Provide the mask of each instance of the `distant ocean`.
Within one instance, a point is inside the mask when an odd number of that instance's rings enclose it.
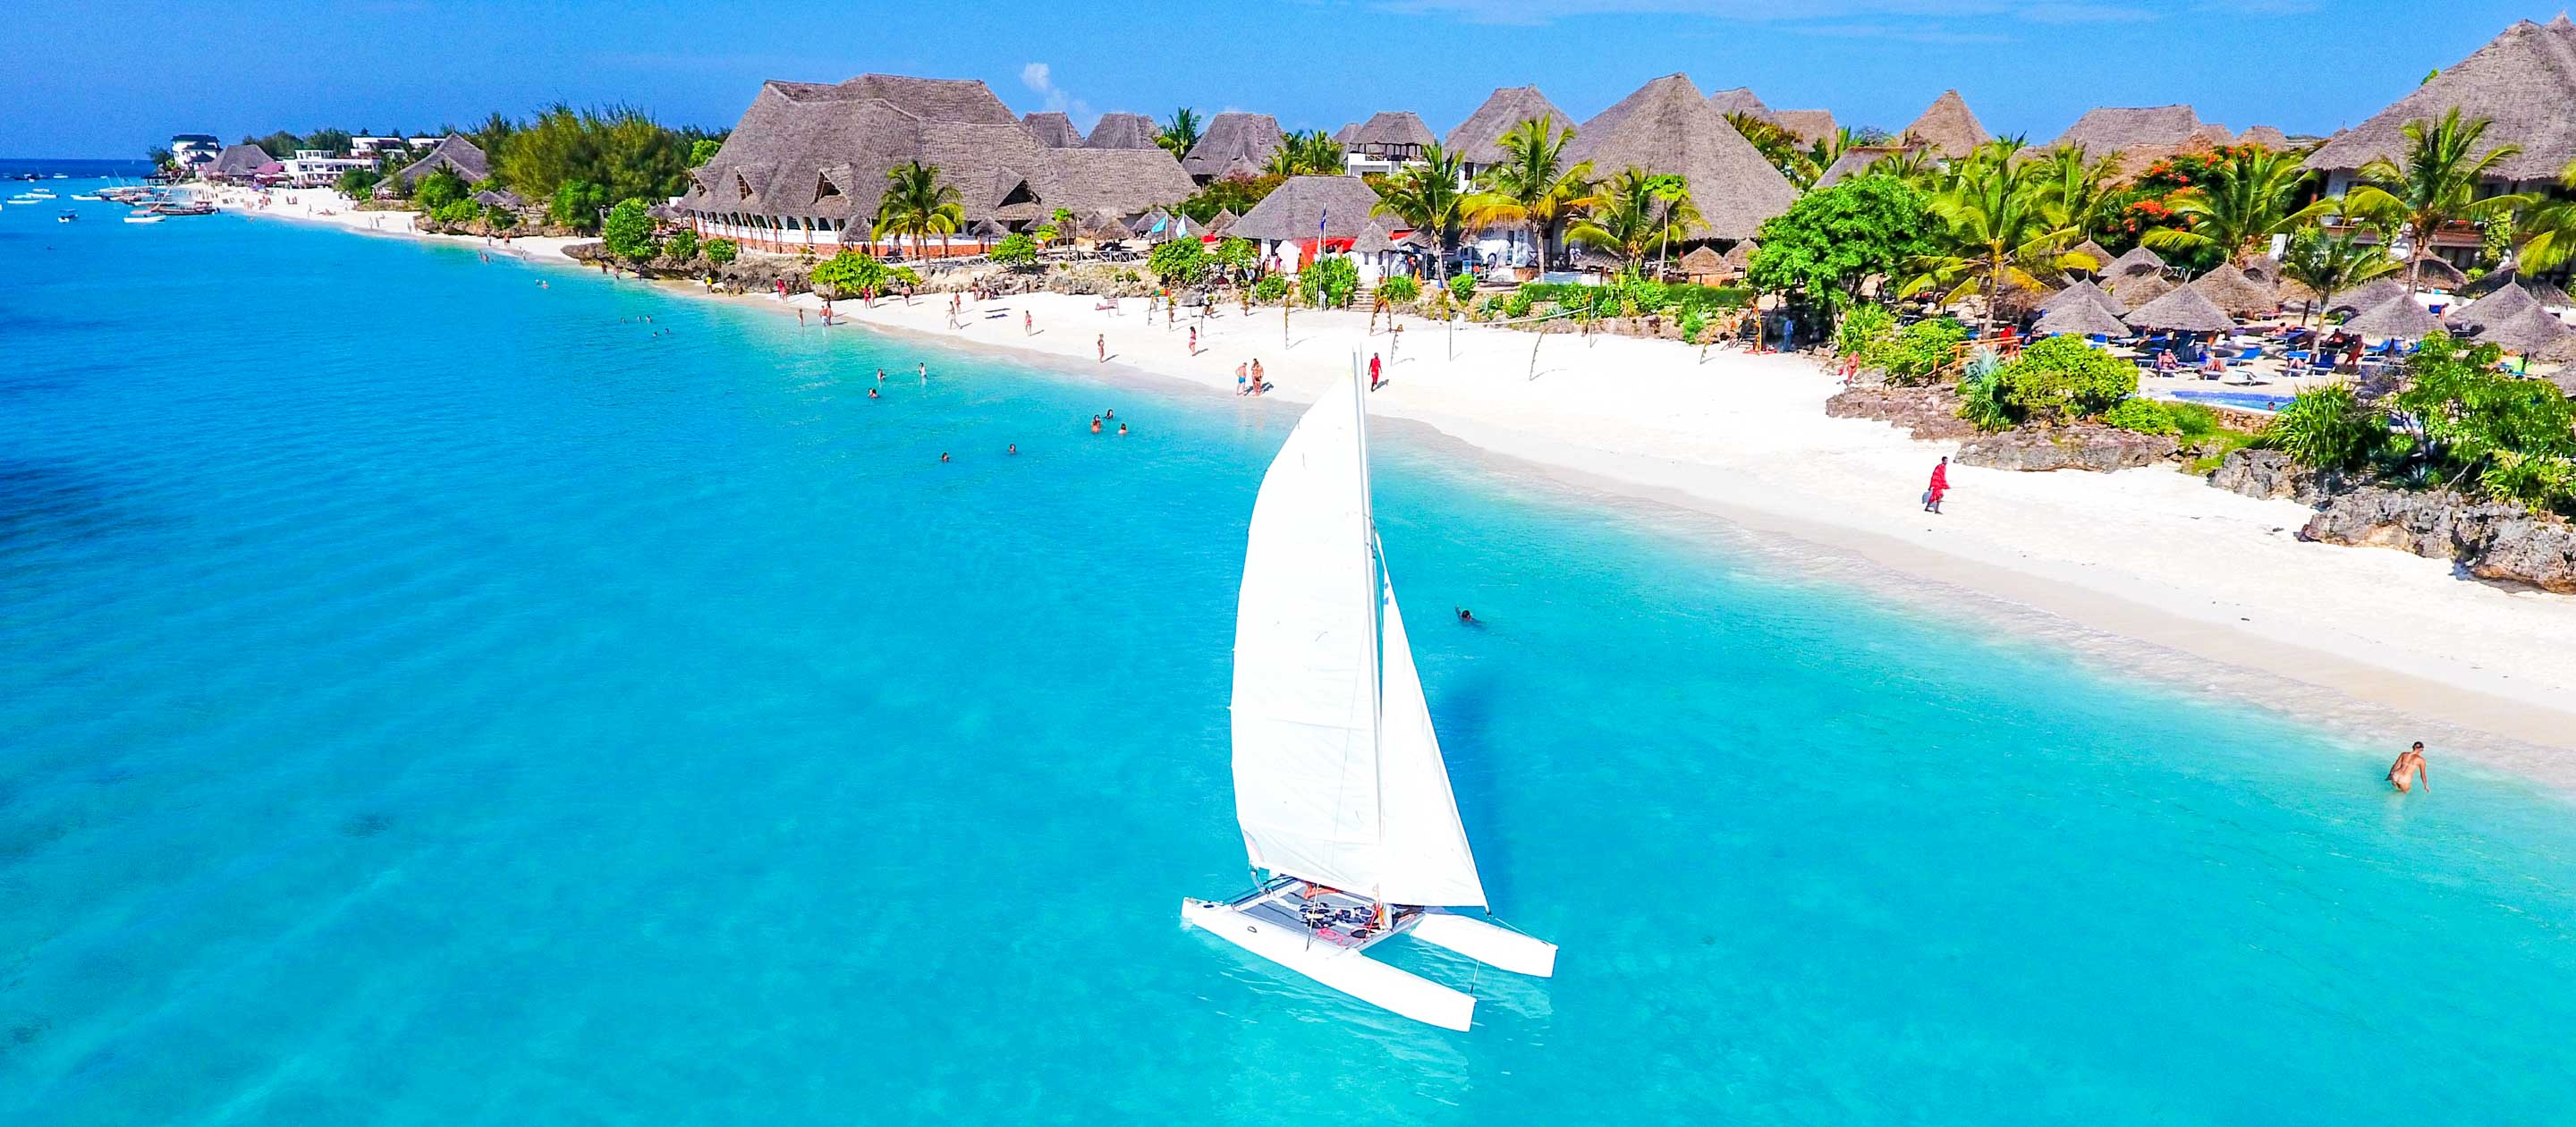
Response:
[[[1377,509],[1477,857],[1503,917],[1564,947],[1554,981],[1517,979],[1413,948],[1392,957],[1486,998],[1464,1035],[1389,1018],[1178,925],[1179,900],[1245,886],[1226,763],[1232,608],[1251,496],[1296,407],[1097,379],[476,254],[228,215],[127,226],[111,204],[0,211],[0,831],[0,1123],[33,1125],[974,1123],[2493,1124],[2563,1121],[2576,1089],[2576,803],[2435,755],[2431,794],[2391,796],[2379,776],[2403,739],[2353,747],[2289,717],[2164,690],[2043,641],[1933,617],[1707,521],[1516,478],[1415,427],[1380,428]],[[1082,429],[1104,407],[1137,431],[1123,440]]]
[[[152,173],[152,164],[142,160],[0,158],[0,178],[11,178],[32,174],[49,177],[59,173],[71,178],[92,179],[123,177],[139,179]]]

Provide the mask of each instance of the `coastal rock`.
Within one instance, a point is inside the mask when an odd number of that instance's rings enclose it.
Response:
[[[2149,466],[2172,459],[2180,449],[2177,440],[2170,436],[2147,435],[2109,427],[2078,426],[2059,429],[2025,429],[1979,437],[1962,445],[1955,458],[1960,464],[2024,472],[2045,472],[2068,469],[2101,472]]]
[[[2345,487],[2341,474],[2324,473],[2301,466],[2286,454],[2275,450],[2243,448],[2228,452],[2208,480],[2214,487],[2257,499],[2288,499],[2314,505]]]
[[[2381,487],[2367,487],[2331,497],[2299,533],[2302,540],[2341,545],[2390,547],[2430,558],[2454,560],[2478,578],[2527,585],[2554,592],[2576,594],[2576,525],[2507,504],[2474,501],[2448,491],[2411,491]]]
[[[1873,420],[1889,423],[1907,431],[1915,438],[1930,441],[1955,441],[1973,438],[1980,432],[1957,415],[1957,398],[1949,389],[1938,387],[1897,387],[1877,386],[1853,388],[1836,394],[1826,402],[1825,411],[1829,417]]]
[[[2520,514],[2487,522],[2483,546],[2465,563],[2472,574],[2484,579],[2527,584],[2560,594],[2576,594],[2576,524]]]

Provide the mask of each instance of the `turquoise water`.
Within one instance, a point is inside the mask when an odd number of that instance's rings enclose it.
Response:
[[[1254,484],[1294,405],[1125,386],[789,320],[473,253],[222,216],[152,225],[31,223],[10,208],[0,228],[0,902],[0,1124],[1183,1122],[2271,1123],[2544,1122],[2576,1102],[2576,822],[2566,799],[2435,756],[2433,793],[2397,799],[2377,780],[2394,748],[2349,746],[2244,708],[2180,697],[1818,578],[1692,521],[1491,475],[1433,436],[1382,428],[1378,509],[1486,882],[1507,919],[1565,946],[1556,980],[1518,980],[1412,950],[1394,956],[1486,998],[1465,1035],[1385,1018],[1177,925],[1178,899],[1244,884],[1224,762],[1233,583]],[[1080,424],[1113,406],[1139,433],[1095,439]],[[864,398],[874,368],[934,370]],[[1454,603],[1491,623],[1479,632],[1441,622]]]

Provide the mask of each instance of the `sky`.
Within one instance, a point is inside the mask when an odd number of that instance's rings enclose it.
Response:
[[[1100,112],[1251,109],[1276,114],[1285,128],[1335,128],[1381,110],[1412,110],[1444,134],[1497,87],[1532,83],[1576,119],[1590,116],[1654,77],[1681,71],[1706,91],[1745,84],[1775,108],[1829,108],[1844,125],[1901,128],[1945,89],[1957,87],[1992,133],[2051,139],[2088,107],[2193,103],[2204,120],[2319,134],[2362,120],[2520,19],[2547,20],[2560,10],[2477,0],[2060,0],[1272,0],[1229,13],[1224,5],[1143,0],[1101,5],[1025,0],[821,4],[651,0],[342,0],[159,0],[110,26],[93,0],[11,0],[0,44],[0,158],[135,158],[179,132],[211,132],[227,141],[280,129],[425,130],[550,105],[632,104],[673,125],[731,126],[764,78],[833,82],[866,72],[983,79],[1016,111],[1064,109],[1085,125]]]

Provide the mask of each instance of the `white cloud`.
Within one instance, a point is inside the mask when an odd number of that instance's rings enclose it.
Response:
[[[1043,62],[1031,62],[1024,65],[1020,73],[1022,84],[1043,99],[1041,108],[1046,111],[1067,113],[1078,129],[1088,130],[1096,122],[1098,115],[1085,101],[1072,97],[1053,83],[1050,64]]]

